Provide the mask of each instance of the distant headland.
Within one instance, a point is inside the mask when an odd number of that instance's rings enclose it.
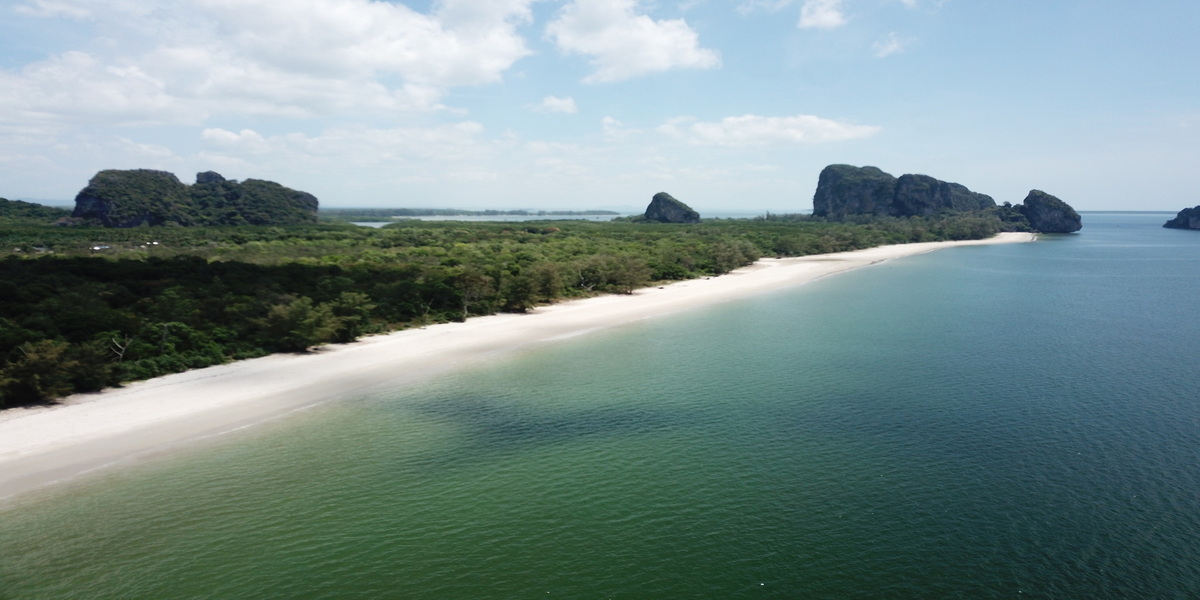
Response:
[[[1185,229],[1200,230],[1200,205],[1192,208],[1186,208],[1180,211],[1176,217],[1166,222],[1163,226],[1164,228]]]

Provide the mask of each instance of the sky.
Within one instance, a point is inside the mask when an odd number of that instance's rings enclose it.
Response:
[[[822,167],[837,163],[875,166],[895,175],[919,173],[962,184],[1002,202],[1020,203],[1031,188],[1049,192],[1080,210],[1180,210],[1200,203],[1200,1],[1177,0],[582,0],[0,0],[0,197],[68,204],[98,170],[145,168],[171,171],[187,184],[209,169],[232,179],[266,179],[317,195],[323,207],[430,207],[476,209],[640,210],[662,190],[702,212],[807,212]]]

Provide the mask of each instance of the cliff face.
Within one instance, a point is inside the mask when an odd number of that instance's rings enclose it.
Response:
[[[1031,227],[1037,231],[1045,233],[1071,233],[1082,229],[1081,216],[1070,206],[1056,197],[1039,190],[1031,190],[1019,208],[1028,220]]]
[[[644,214],[646,219],[666,223],[700,223],[700,214],[688,206],[665,192],[661,192],[654,195]]]
[[[849,165],[831,165],[823,169],[820,175],[813,202],[815,216],[819,216],[840,219],[850,215],[885,215],[890,216],[895,214],[891,205],[895,190],[896,178],[875,167],[868,166],[860,168]]]
[[[900,216],[928,216],[944,212],[960,212],[980,210],[997,205],[990,196],[971,191],[961,184],[942,181],[926,175],[911,175],[905,174],[898,179],[892,203]]]
[[[251,179],[241,183],[229,180],[212,171],[198,174],[196,185],[187,186],[170,172],[140,169],[136,170],[107,170],[99,172],[77,196],[73,217],[94,221],[106,227],[123,227],[176,225],[181,226],[238,225],[272,225],[316,222],[318,200],[310,194],[289,189],[273,182]]]
[[[1180,211],[1175,218],[1166,222],[1163,227],[1168,228],[1187,229],[1200,230],[1200,205],[1192,208],[1186,208]]]
[[[821,172],[813,202],[815,216],[840,219],[850,215],[868,215],[906,217],[911,216],[929,216],[945,212],[957,212],[983,209],[997,205],[990,196],[973,192],[959,184],[942,181],[929,176],[907,174],[897,178],[874,167],[856,167],[849,165],[830,165]]]

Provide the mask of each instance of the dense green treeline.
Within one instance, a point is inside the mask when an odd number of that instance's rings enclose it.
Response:
[[[318,217],[321,222],[333,222],[380,221],[417,217],[446,216],[548,216],[561,217],[599,215],[611,215],[615,216],[621,214],[614,211],[598,210],[579,211],[561,210],[554,211],[538,210],[498,210],[492,209],[482,210],[420,208],[325,208],[319,211]]]
[[[0,407],[25,404],[155,376],[276,352],[297,352],[328,343],[348,342],[366,334],[505,311],[521,312],[539,304],[602,293],[627,293],[653,282],[722,274],[765,256],[791,256],[842,251],[893,243],[987,237],[1004,227],[996,217],[879,220],[866,223],[829,223],[806,217],[769,215],[753,220],[717,220],[689,225],[584,222],[464,223],[401,222],[381,229],[328,225],[265,227],[100,229],[20,226],[0,228]]]
[[[70,217],[71,211],[65,209],[46,206],[40,204],[16,200],[10,200],[0,197],[0,226],[5,226],[23,224],[51,224],[58,220]]]

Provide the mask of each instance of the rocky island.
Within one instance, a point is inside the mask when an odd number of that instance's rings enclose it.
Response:
[[[104,170],[96,174],[76,197],[73,218],[89,223],[110,227],[166,226],[275,225],[313,223],[317,221],[318,200],[310,194],[288,188],[271,181],[248,179],[240,183],[210,171],[197,174],[195,185],[184,185],[174,174],[165,171],[138,169],[134,170]]]
[[[1164,228],[1185,229],[1200,230],[1200,205],[1192,208],[1186,208],[1180,211],[1176,217],[1166,222],[1163,226]]]
[[[654,195],[644,214],[645,220],[666,223],[700,223],[700,217],[699,213],[684,203],[676,199],[666,192],[660,192]]]
[[[851,215],[893,216],[897,217],[928,216],[948,211],[955,212],[978,210],[996,206],[996,202],[989,196],[973,192],[959,184],[942,181],[925,175],[903,175],[897,178],[875,167],[856,167],[849,165],[829,165],[821,172],[813,202],[813,216],[841,219]]]
[[[1030,225],[1034,230],[1045,233],[1070,233],[1080,230],[1082,226],[1081,218],[1075,210],[1066,203],[1055,197],[1039,190],[1031,190],[1018,209],[1028,220]]]
[[[1039,190],[1032,190],[1021,205],[998,207],[994,199],[986,194],[974,192],[961,184],[943,181],[926,175],[906,174],[897,178],[873,166],[858,167],[838,164],[828,166],[821,172],[813,201],[813,216],[839,221],[855,216],[894,217],[926,217],[950,214],[1003,210],[1005,220],[1027,223],[1029,228],[1042,233],[1067,233],[1077,231],[1082,227],[1080,216],[1066,203]]]

